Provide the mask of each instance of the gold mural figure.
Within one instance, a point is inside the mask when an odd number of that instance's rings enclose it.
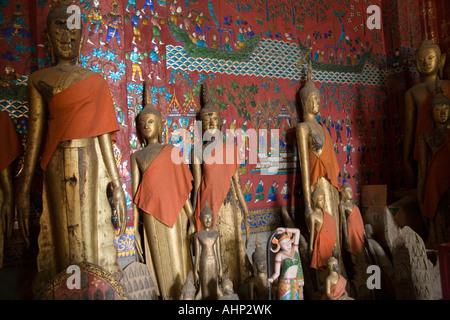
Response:
[[[131,170],[134,205],[134,223],[137,248],[141,252],[139,229],[139,210],[143,210],[143,216],[145,251],[145,260],[156,276],[161,297],[165,300],[181,298],[183,286],[189,273],[193,268],[189,251],[188,228],[189,223],[189,236],[195,233],[195,223],[193,215],[193,209],[189,198],[189,194],[192,188],[192,175],[179,149],[169,144],[165,145],[161,144],[163,125],[161,114],[151,103],[146,84],[145,86],[145,106],[136,118],[136,125],[145,142],[145,147],[131,155]]]
[[[192,198],[197,222],[197,231],[201,228],[199,221],[200,213],[207,200],[214,215],[213,225],[212,229],[217,230],[220,234],[222,260],[224,276],[231,280],[236,291],[239,292],[240,284],[246,281],[253,268],[246,253],[241,232],[241,225],[242,219],[246,230],[246,246],[249,239],[250,227],[248,219],[249,214],[240,183],[239,173],[238,169],[243,160],[235,144],[223,141],[220,132],[220,117],[219,110],[212,102],[209,90],[205,84],[203,88],[204,105],[198,114],[202,122],[202,131],[204,138],[202,148],[194,148],[192,164],[192,168],[194,179],[194,186]],[[228,159],[229,150],[233,155],[233,159]]]
[[[25,240],[29,241],[30,194],[33,178],[40,153],[40,146],[44,146],[40,165],[44,172],[43,211],[40,219],[39,252],[37,259],[38,275],[35,289],[39,290],[40,281],[47,282],[70,265],[84,261],[97,264],[113,274],[120,269],[116,261],[116,247],[114,243],[114,228],[111,222],[112,216],[112,209],[107,197],[107,185],[112,182],[113,190],[113,204],[117,213],[121,237],[124,233],[126,222],[126,202],[114,156],[111,134],[119,129],[110,91],[103,76],[77,64],[82,42],[81,29],[68,28],[69,14],[66,5],[61,4],[50,11],[47,18],[47,33],[52,56],[58,65],[37,71],[31,74],[28,81],[29,111],[26,151],[21,184],[17,199],[17,208],[19,225]]]
[[[403,155],[403,160],[408,181],[413,187],[417,187],[417,178],[416,161],[419,161],[418,148],[418,139],[420,135],[431,130],[433,126],[432,120],[429,116],[430,102],[435,94],[435,82],[439,81],[439,85],[442,89],[445,96],[450,96],[450,81],[438,80],[439,72],[442,76],[442,72],[446,59],[446,54],[441,54],[441,48],[429,40],[424,40],[415,53],[415,61],[417,70],[421,78],[421,83],[414,86],[408,90],[405,95],[405,129]]]

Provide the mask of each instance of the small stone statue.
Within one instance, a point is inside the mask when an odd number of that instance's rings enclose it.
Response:
[[[197,288],[200,286],[202,300],[216,300],[221,295],[220,292],[219,283],[222,282],[222,267],[220,243],[220,236],[218,231],[211,229],[214,214],[206,202],[200,215],[200,219],[203,229],[194,234],[195,257],[194,278],[194,282]]]
[[[257,237],[255,241],[256,243],[256,247],[254,252],[252,255],[253,265],[256,272],[254,276],[249,279],[248,286],[248,296],[249,300],[268,300],[267,274],[267,256],[265,251],[263,247],[261,247],[261,240]]]

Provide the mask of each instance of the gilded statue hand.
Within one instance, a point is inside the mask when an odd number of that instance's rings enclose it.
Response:
[[[23,238],[24,238],[26,245],[27,249],[29,246],[29,227],[30,205],[30,200],[29,196],[30,195],[25,192],[20,192],[17,198],[19,200],[16,205],[17,209],[17,213],[19,228],[21,232]]]
[[[127,213],[126,208],[126,201],[123,190],[120,184],[120,182],[121,181],[117,180],[113,182],[113,199],[115,206],[117,214],[120,232],[119,233],[119,237],[123,237],[126,229],[126,225],[127,221],[126,218]]]

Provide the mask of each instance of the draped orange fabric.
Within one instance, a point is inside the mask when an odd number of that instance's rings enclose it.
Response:
[[[192,186],[193,177],[184,159],[180,149],[170,145],[166,145],[152,162],[143,174],[141,181],[135,196],[134,201],[142,211],[153,216],[168,227],[172,228],[176,221],[180,212],[189,196]],[[172,154],[183,161],[178,164],[172,160]]]
[[[424,208],[423,215],[431,219],[435,216],[439,201],[441,197],[450,186],[450,172],[449,168],[450,164],[450,130],[447,130],[445,141],[443,143],[435,153],[431,161],[431,164],[427,173],[426,178],[424,192]]]
[[[93,137],[99,136],[108,133],[112,133],[120,129],[117,121],[113,103],[108,85],[101,74],[97,73],[89,77],[76,83],[55,95],[51,100],[48,106],[48,111],[49,115],[47,133],[44,149],[41,162],[41,168],[45,170],[58,144],[63,141]]]
[[[310,186],[314,185],[322,177],[327,177],[332,185],[336,187],[340,192],[340,187],[338,183],[338,176],[340,171],[339,166],[333,144],[328,130],[322,125],[325,135],[325,141],[324,146],[321,153],[319,157],[310,150],[309,149],[310,169]]]
[[[329,213],[323,211],[323,222],[322,227],[319,233],[314,229],[315,237],[313,251],[311,259],[311,267],[317,269],[318,269],[327,265],[327,261],[330,257],[337,239],[335,220]]]
[[[9,115],[5,111],[0,111],[0,127],[1,131],[0,142],[0,173],[11,164],[22,152],[22,148],[20,143],[13,123]]]
[[[427,100],[422,107],[418,110],[417,115],[415,131],[415,135],[413,155],[415,160],[419,162],[419,147],[418,138],[424,133],[432,131],[434,129],[434,125],[430,111],[431,107],[430,104],[435,95],[435,92],[431,92],[428,97]],[[441,84],[441,88],[445,96],[450,98],[450,80],[442,80]]]
[[[352,211],[347,219],[347,230],[350,242],[350,249],[346,248],[351,254],[356,255],[360,252],[364,242],[363,238],[364,232],[364,224],[361,215],[360,211],[357,205],[354,205]]]
[[[330,293],[333,297],[335,299],[339,299],[344,293],[346,288],[347,280],[343,277],[340,275],[339,274],[338,282],[330,288]],[[322,296],[322,300],[324,300],[328,299],[326,293]]]
[[[236,145],[224,142],[222,143],[219,142],[214,148],[211,153],[203,163],[202,169],[202,177],[197,196],[197,204],[195,210],[195,214],[197,225],[197,230],[201,230],[200,214],[204,207],[206,200],[208,205],[214,214],[214,222],[223,203],[231,185],[231,178],[236,172],[243,161],[243,159]]]

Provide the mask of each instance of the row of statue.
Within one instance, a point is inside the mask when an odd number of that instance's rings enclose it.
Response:
[[[213,103],[207,85],[203,85],[203,104],[198,116],[204,133],[209,132],[211,139],[202,143],[202,159],[194,151],[190,168],[184,161],[180,149],[161,142],[163,126],[161,114],[150,102],[148,90],[144,89],[144,106],[136,118],[136,126],[144,141],[145,147],[131,155],[131,166],[135,243],[140,260],[146,263],[156,278],[160,299],[236,299],[242,296],[242,285],[247,285],[247,297],[251,299],[269,299],[274,289],[278,299],[304,299],[305,292],[310,299],[349,299],[347,279],[360,259],[361,252],[374,262],[377,251],[357,205],[353,203],[352,187],[348,183],[338,184],[339,167],[330,134],[316,119],[321,108],[319,91],[313,83],[311,68],[306,83],[300,91],[300,101],[303,108],[303,121],[296,126],[296,133],[304,198],[307,241],[285,213],[287,227],[279,227],[270,240],[273,264],[259,242],[250,262],[246,250],[250,237],[249,214],[240,183],[238,169],[243,160],[238,150],[228,143],[215,138],[222,123],[219,110]],[[98,264],[112,274],[120,275],[121,269],[117,263],[110,204],[105,191],[108,184],[112,184],[114,208],[118,217],[120,236],[124,235],[126,222],[126,203],[114,157],[112,144],[119,129],[108,85],[102,76],[77,64],[82,41],[81,29],[68,30],[66,22],[69,14],[61,4],[51,10],[47,18],[48,40],[56,65],[31,73],[28,82],[29,105],[28,130],[24,164],[16,204],[19,227],[24,238],[29,242],[30,193],[38,159],[44,173],[43,210],[40,220],[38,274],[34,284],[36,292],[70,265],[85,261]],[[405,97],[407,108],[405,143],[405,161],[410,179],[417,182],[420,207],[437,242],[449,241],[448,223],[448,177],[449,133],[450,83],[438,79],[437,73],[446,59],[434,44],[424,41],[416,54],[417,68],[425,81],[409,90]],[[2,214],[7,217],[6,232],[11,233],[13,207],[11,173],[8,166],[20,152],[11,149],[9,163],[2,167]],[[227,148],[233,148],[235,161],[219,163],[208,161],[212,157],[227,154]],[[412,158],[413,148],[417,148],[418,172],[414,171]],[[241,232],[242,220],[245,227],[245,244]],[[139,232],[141,221],[143,226],[143,237]]]

